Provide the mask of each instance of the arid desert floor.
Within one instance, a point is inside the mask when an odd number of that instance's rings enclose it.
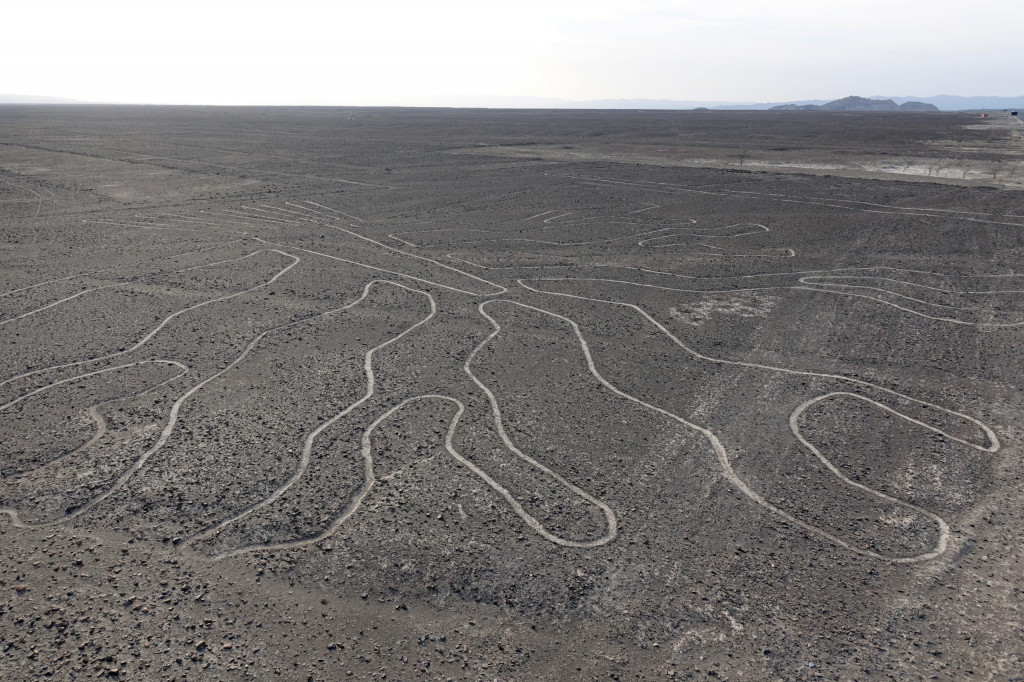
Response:
[[[503,111],[385,109],[9,106],[0,116],[0,678],[519,680],[618,679],[825,680],[1024,680],[1024,369],[1024,124],[1009,117],[930,113]]]

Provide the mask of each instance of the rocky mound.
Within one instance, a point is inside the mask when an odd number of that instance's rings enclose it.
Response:
[[[940,111],[937,107],[931,104],[922,102],[908,102],[898,105],[892,99],[877,100],[854,96],[850,96],[821,105],[782,105],[771,108],[774,110],[801,111]]]

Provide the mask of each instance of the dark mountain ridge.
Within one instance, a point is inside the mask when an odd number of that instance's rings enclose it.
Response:
[[[889,111],[940,111],[935,105],[923,102],[909,101],[902,104],[896,104],[892,99],[870,99],[857,96],[850,96],[820,105],[810,104],[803,105],[789,104],[775,106],[770,109],[775,110],[798,111]]]

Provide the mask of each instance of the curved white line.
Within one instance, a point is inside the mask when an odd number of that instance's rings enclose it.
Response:
[[[281,486],[265,499],[217,525],[186,540],[184,544],[203,540],[216,534],[228,526],[271,504],[278,499],[304,475],[308,468],[315,439],[325,430],[363,404],[373,396],[376,390],[375,376],[372,363],[374,353],[398,341],[435,317],[438,309],[435,299],[428,293],[417,290],[398,283],[381,280],[374,280],[366,284],[360,297],[348,305],[322,314],[327,315],[343,311],[355,306],[365,300],[374,284],[386,284],[404,289],[427,297],[430,303],[430,313],[425,317],[397,335],[370,349],[364,356],[364,371],[367,381],[367,388],[362,396],[329,419],[323,422],[306,436],[299,463],[293,475]],[[286,325],[280,330],[293,325]]]
[[[608,529],[605,535],[598,539],[584,542],[564,540],[546,530],[535,520],[536,526],[530,525],[545,538],[560,545],[572,547],[594,547],[606,544],[616,537],[618,524],[616,516],[610,507],[566,479],[551,469],[520,450],[509,437],[504,427],[500,407],[496,397],[490,389],[472,372],[471,365],[477,354],[501,332],[501,325],[485,311],[485,307],[490,303],[509,302],[498,299],[483,302],[478,305],[478,310],[482,316],[490,322],[494,329],[470,354],[464,364],[463,369],[476,385],[484,392],[488,399],[496,429],[505,447],[525,462],[542,471],[561,485],[601,509],[605,516]]]
[[[704,435],[714,449],[725,478],[750,499],[787,522],[855,553],[872,558],[897,563],[914,563],[934,558],[945,550],[948,539],[948,526],[939,519],[940,537],[935,550],[922,554],[905,557],[890,557],[856,547],[835,535],[800,520],[772,504],[749,487],[734,471],[727,452],[717,436],[710,430],[689,421],[673,413],[642,400],[619,389],[602,376],[595,366],[589,347],[578,325],[572,319],[532,306],[513,301],[501,301],[537,311],[568,323],[576,335],[584,354],[588,369],[604,386],[617,395],[672,419]],[[716,360],[702,356],[687,348],[658,323],[640,310],[642,314],[658,326],[681,347],[697,357],[719,363],[778,370],[790,373],[833,378],[842,378],[831,375],[783,370],[747,363],[739,363]],[[921,424],[930,430],[977,449],[983,448],[951,436],[933,427]],[[565,294],[570,297],[636,308],[636,306]],[[877,491],[868,490],[880,496],[906,506],[913,506]],[[845,379],[852,382],[866,385],[896,395],[901,395],[857,380]],[[889,410],[912,422],[922,423],[897,412]],[[907,398],[914,402],[931,405],[925,402]],[[940,410],[952,412],[941,407],[930,405]],[[558,294],[531,289],[540,293]],[[930,519],[938,517],[928,512]],[[965,418],[980,424],[975,419]],[[830,470],[835,468],[829,463]]]
[[[922,406],[938,410],[973,423],[983,431],[991,444],[986,448],[941,431],[938,432],[954,441],[978,450],[991,453],[997,452],[1001,446],[996,434],[986,425],[979,420],[962,413],[879,386],[866,381],[840,375],[814,372],[748,362],[728,360],[706,356],[685,344],[663,325],[637,305],[558,292],[546,291],[529,286],[522,280],[516,280],[519,284],[528,290],[536,293],[590,301],[633,309],[655,326],[673,343],[695,358],[718,364],[768,370],[786,374],[839,380],[879,391]],[[918,421],[923,427],[928,425]]]
[[[143,360],[135,362],[86,373],[54,382],[24,394],[0,406],[1,412],[19,403],[54,387],[84,379],[92,376],[136,366],[151,364],[160,364],[177,367],[181,370],[178,374],[148,387],[143,390],[117,396],[94,404],[88,408],[89,413],[97,427],[96,433],[88,442],[28,472],[12,475],[13,478],[23,477],[53,465],[66,458],[86,449],[95,443],[104,435],[106,428],[106,422],[97,409],[106,404],[144,395],[181,377],[188,373],[188,367],[180,362],[169,360]],[[5,510],[0,509],[0,514]]]
[[[17,320],[32,316],[38,313],[57,306],[75,299],[85,294],[106,289],[123,286],[128,283],[122,283],[107,285],[89,288],[51,303],[27,312],[17,316],[0,321],[0,326],[13,322]]]
[[[14,381],[54,370],[80,366],[121,356],[130,353],[146,344],[170,322],[177,317],[188,312],[214,303],[226,301],[270,285],[290,270],[301,261],[301,259],[279,250],[268,250],[290,258],[294,261],[281,270],[266,282],[233,294],[204,301],[180,310],[166,317],[155,327],[132,346],[122,351],[74,362],[51,366],[17,375],[0,382],[1,387]],[[250,257],[262,252],[258,251],[242,258]]]

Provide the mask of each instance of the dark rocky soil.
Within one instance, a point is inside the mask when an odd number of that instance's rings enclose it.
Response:
[[[1018,129],[957,114],[841,114],[790,112],[607,112],[7,106],[0,110],[0,672],[3,679],[835,679],[1024,679],[1024,467],[1020,459],[1024,402],[1024,202],[1011,167],[1020,155]]]

